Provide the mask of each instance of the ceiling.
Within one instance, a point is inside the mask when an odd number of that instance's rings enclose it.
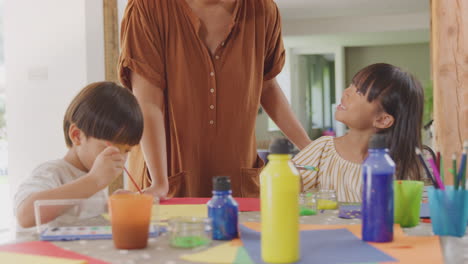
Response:
[[[413,13],[429,12],[429,0],[275,0],[281,11],[282,17],[285,19],[300,19],[325,17],[370,16],[389,15]]]

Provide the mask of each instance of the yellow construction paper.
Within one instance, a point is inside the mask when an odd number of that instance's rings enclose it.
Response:
[[[153,205],[152,212],[152,216],[151,221],[163,221],[173,217],[185,216],[192,217],[208,217],[207,211],[207,207],[205,204],[185,205]],[[105,219],[110,220],[109,214],[104,214],[102,215]]]
[[[188,217],[208,217],[207,209],[207,205],[203,204],[196,204],[194,205],[160,205],[155,208],[153,206],[152,216],[152,220],[166,220],[173,217],[181,217],[179,216]]]
[[[4,252],[0,252],[0,263],[29,264],[33,264],[31,263],[38,264],[85,264],[89,263],[85,260],[78,260],[61,258],[41,256],[35,255],[31,255],[14,253]]]
[[[230,242],[226,242],[219,245],[197,253],[191,254],[182,255],[180,258],[187,261],[203,263],[229,264],[233,263],[236,257],[238,249],[239,249],[239,245]]]

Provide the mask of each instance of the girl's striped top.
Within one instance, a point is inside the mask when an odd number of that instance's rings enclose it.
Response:
[[[336,151],[333,137],[327,136],[319,138],[311,143],[293,158],[293,162],[297,165],[307,165],[317,167],[319,171],[310,171],[302,170],[300,171],[303,183],[304,191],[310,190],[315,188],[322,189],[332,189],[336,191],[338,202],[361,202],[362,185],[361,174],[362,176],[361,164],[348,161],[342,158]]]

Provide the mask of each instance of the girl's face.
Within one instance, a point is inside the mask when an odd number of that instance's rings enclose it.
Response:
[[[361,130],[366,130],[375,128],[375,123],[378,118],[381,111],[376,99],[372,102],[367,102],[367,96],[359,91],[355,85],[351,84],[349,87],[344,90],[342,97],[341,102],[337,107],[335,114],[335,119],[345,124],[350,128]]]

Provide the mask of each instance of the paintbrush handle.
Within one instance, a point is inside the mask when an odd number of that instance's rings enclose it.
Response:
[[[433,170],[435,180],[436,180],[439,185],[439,186],[441,190],[445,190],[445,188],[442,182],[441,181],[440,175],[436,165],[433,159],[430,158],[429,160],[429,164],[430,164]]]
[[[464,150],[463,153],[465,154],[464,167],[463,171],[462,172],[462,181],[463,187],[462,185],[463,190],[466,190],[466,178],[467,160],[467,156],[466,156],[468,152],[468,140],[466,140],[464,141],[463,150]]]
[[[125,167],[124,168],[124,169],[127,174],[129,178],[132,182],[134,186],[138,191],[141,195],[142,193],[142,191],[134,179]]]
[[[422,154],[417,154],[418,157],[427,175],[427,176],[432,182],[435,188],[440,188],[438,184],[433,177],[426,163]]]
[[[457,191],[460,187],[460,186],[465,180],[463,179],[467,176],[466,175],[465,171],[466,169],[467,153],[463,152],[462,157],[460,164],[460,166],[457,177],[456,183]],[[464,190],[465,188],[465,186],[461,186]]]
[[[318,171],[318,168],[314,167],[315,166],[301,165],[295,165],[298,170],[305,170],[314,171]]]
[[[453,158],[452,161],[452,167],[453,173],[452,171],[453,177],[453,181],[455,191],[457,188],[457,162],[456,158]]]
[[[134,179],[126,168],[125,165],[123,168],[126,173],[130,179],[134,186],[138,191],[141,195],[143,193]],[[106,142],[106,145],[109,147],[113,146],[110,142]]]

